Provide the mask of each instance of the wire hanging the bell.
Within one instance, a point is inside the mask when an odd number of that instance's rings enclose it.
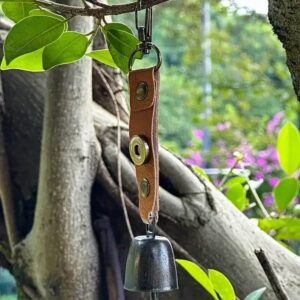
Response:
[[[156,235],[156,225],[158,221],[159,201],[158,195],[159,187],[159,183],[158,126],[159,74],[159,69],[162,61],[159,49],[152,42],[152,7],[146,7],[144,24],[140,26],[138,12],[143,6],[141,0],[137,1],[137,8],[135,16],[136,25],[140,42],[137,48],[132,54],[129,60],[129,80],[130,102],[131,111],[129,125],[129,133],[130,139],[129,150],[132,161],[135,165],[137,185],[139,192],[139,210],[142,221],[146,224],[146,234],[134,238],[131,244],[126,263],[125,280],[124,289],[137,292],[149,292],[151,299],[157,299],[157,293],[170,291],[178,289],[178,283],[175,259],[171,243],[167,238]],[[157,55],[157,63],[154,67],[131,71],[136,53],[149,54],[153,48]]]

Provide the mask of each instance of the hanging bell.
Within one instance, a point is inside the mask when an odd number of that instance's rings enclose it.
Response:
[[[126,264],[125,279],[125,283],[124,287],[126,290],[140,292],[148,292],[157,293],[170,291],[178,289],[178,283],[175,260],[173,250],[171,244],[167,238],[161,236],[146,235],[135,237],[131,244]]]

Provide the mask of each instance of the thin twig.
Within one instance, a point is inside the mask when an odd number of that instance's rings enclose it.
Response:
[[[234,163],[233,165],[228,172],[222,179],[218,186],[219,189],[223,186],[229,177],[232,173],[232,172],[238,164],[240,160],[237,158],[236,158]]]
[[[74,16],[78,15],[83,16],[90,16],[95,17],[100,19],[108,15],[116,15],[123,14],[136,11],[138,9],[144,9],[150,7],[166,2],[171,0],[144,0],[141,8],[137,7],[136,2],[124,4],[114,5],[104,5],[98,1],[97,6],[99,7],[88,7],[90,8],[75,6],[67,5],[58,3],[48,0],[34,0],[35,3],[42,7],[49,9],[57,13],[64,15],[69,15]]]
[[[250,190],[254,198],[261,210],[265,218],[269,218],[271,217],[270,215],[264,206],[256,190],[256,189],[253,188],[248,177],[249,176],[245,176],[246,182],[249,187]],[[245,170],[245,167],[243,163],[241,162],[240,164],[242,169]]]
[[[87,9],[88,10],[90,8],[87,2],[85,1],[87,0],[81,0],[86,10]]]
[[[123,186],[122,182],[121,169],[121,138],[120,117],[120,113],[118,103],[112,90],[107,81],[100,68],[98,68],[98,73],[106,87],[108,92],[110,95],[113,101],[115,109],[117,120],[117,152],[118,150],[117,159],[117,166],[119,194],[121,201],[125,220],[130,237],[131,237],[132,240],[134,237],[127,210],[122,186]]]
[[[269,281],[274,292],[279,300],[290,300],[280,283],[268,259],[265,253],[262,249],[255,249],[255,254],[259,261]]]
[[[271,217],[270,215],[264,206],[258,194],[254,188],[252,186],[248,177],[246,177],[246,182],[257,203],[265,217],[265,218],[269,218]]]
[[[9,243],[12,253],[15,245],[19,242],[19,236],[17,226],[16,216],[16,212],[14,200],[12,194],[11,182],[9,168],[8,160],[6,151],[2,125],[2,121],[3,109],[4,105],[2,88],[1,77],[0,80],[0,197],[4,214],[5,224]]]
[[[106,4],[100,2],[96,0],[85,0],[88,2],[95,5],[100,7],[104,7],[104,8],[109,6],[110,5]]]

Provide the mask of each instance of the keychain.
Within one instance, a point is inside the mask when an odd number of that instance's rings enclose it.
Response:
[[[126,264],[125,281],[125,289],[130,291],[149,292],[151,299],[157,299],[157,293],[178,289],[178,283],[175,260],[173,251],[170,241],[164,237],[158,236],[154,233],[158,221],[159,203],[159,198],[158,194],[159,186],[159,166],[158,143],[158,116],[159,84],[160,82],[159,71],[162,61],[160,51],[152,42],[152,7],[146,9],[144,26],[139,26],[138,13],[136,9],[135,17],[140,43],[137,49],[133,52],[129,61],[129,80],[130,102],[131,112],[129,126],[129,135],[130,139],[129,150],[131,158],[135,166],[136,172],[136,177],[139,194],[139,210],[142,221],[146,224],[146,235],[135,237],[131,244]],[[136,54],[141,53],[145,55],[149,54],[153,49],[157,57],[157,64],[152,67],[144,69],[132,70],[132,68]],[[139,9],[141,9],[141,1],[138,1]]]

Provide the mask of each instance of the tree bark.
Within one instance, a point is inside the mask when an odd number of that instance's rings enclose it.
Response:
[[[294,89],[299,102],[300,100],[300,57],[299,53],[300,49],[300,30],[299,28],[300,16],[299,12],[300,2],[299,0],[292,0],[288,1],[278,0],[269,0],[269,14],[268,12],[269,19],[275,33],[278,37],[282,44],[286,52],[287,60],[287,65],[291,74],[292,78]]]
[[[28,236],[16,247],[15,264],[17,279],[26,286],[30,286],[32,291],[28,294],[28,287],[25,291],[30,298],[43,299],[98,299],[99,291],[99,266],[98,247],[92,228],[90,198],[91,190],[98,165],[99,151],[99,145],[96,138],[92,116],[92,65],[90,60],[86,58],[77,63],[67,66],[61,66],[49,72],[48,77],[48,92],[46,98],[43,128],[43,134],[37,197],[33,226]],[[92,19],[75,18],[71,23],[71,30],[87,32],[92,31]]]
[[[281,246],[270,237],[261,231],[241,213],[236,210],[228,200],[209,183],[196,177],[181,161],[163,148],[160,150],[161,166],[161,215],[159,225],[175,240],[203,265],[208,268],[215,268],[225,273],[232,281],[240,298],[244,297],[247,293],[257,288],[268,286],[268,292],[264,299],[274,299],[274,295],[266,278],[254,254],[254,248],[259,247],[264,249],[277,273],[281,283],[287,292],[291,299],[296,299],[299,293],[300,265],[299,258]],[[116,140],[116,120],[114,116],[95,103],[93,107],[94,117],[94,123],[102,150],[100,174],[96,177],[99,185],[93,198],[94,210],[110,216],[119,248],[123,269],[129,242],[129,238],[126,232],[119,201],[117,188],[116,157],[117,153]],[[21,113],[18,109],[18,103],[27,106],[32,101],[36,103],[35,109],[31,107],[31,115],[30,119],[41,120],[43,100],[43,92],[44,78],[37,75],[28,76],[27,73],[10,71],[3,74],[4,95],[6,99],[12,99],[13,107],[9,106],[9,120],[13,116],[20,121],[14,124],[13,130],[17,133],[19,146],[15,149],[9,147],[10,156],[15,156],[14,152],[22,148],[24,155],[30,163],[26,165],[27,171],[20,174],[14,167],[16,178],[21,178],[21,174],[27,174],[24,184],[28,180],[32,182],[37,180],[35,171],[29,168],[37,162],[38,155],[33,155],[29,146],[27,136],[23,130],[25,122],[31,134],[31,141],[38,142],[40,133],[37,126],[31,126],[26,123],[26,117],[20,118]],[[137,198],[133,165],[129,162],[127,145],[128,141],[126,123],[122,123],[122,170],[125,196],[134,204]],[[161,299],[197,299],[201,293],[201,289],[188,278],[180,272],[181,288],[178,292],[164,295]],[[135,234],[143,234],[144,228],[134,210],[129,209],[134,228]],[[32,79],[36,83],[33,94],[34,98],[27,97],[27,86]],[[20,85],[17,93],[12,93],[12,86],[16,81]],[[140,299],[136,294],[127,294],[128,299]],[[101,103],[101,99],[97,99],[97,103]],[[30,193],[34,195],[34,187]],[[27,198],[34,200],[34,196]],[[21,190],[26,190],[21,185]]]

